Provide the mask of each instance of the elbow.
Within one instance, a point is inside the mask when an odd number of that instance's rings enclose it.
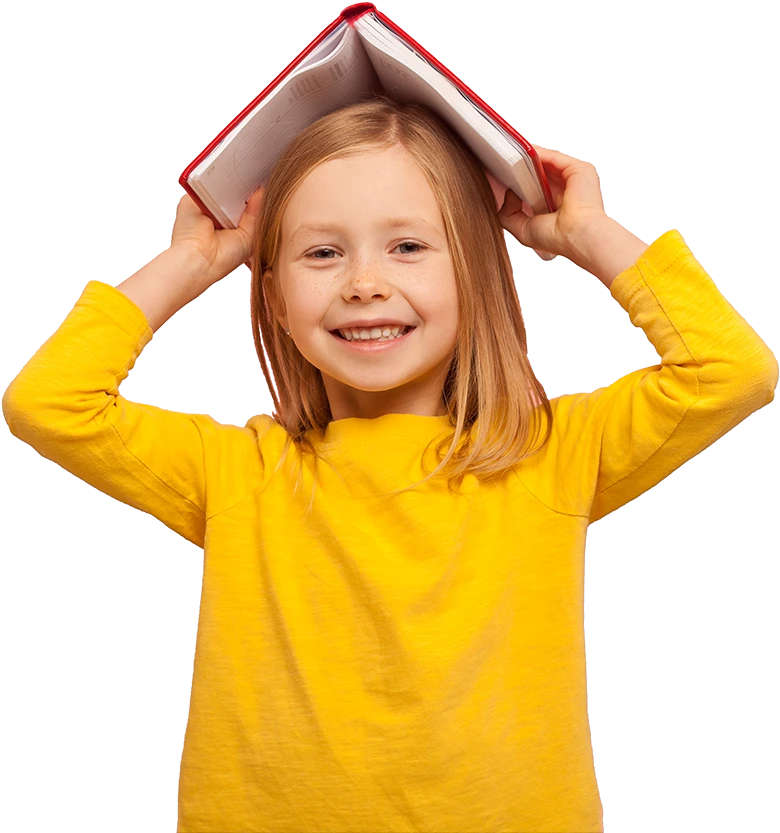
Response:
[[[778,381],[777,367],[775,367],[775,371],[767,380],[765,387],[765,396],[763,404],[764,405],[770,404],[775,398],[775,391]]]
[[[765,347],[763,354],[763,360],[751,369],[750,374],[751,383],[762,388],[765,394],[765,400],[763,404],[768,404],[773,401],[780,371],[777,359],[771,350]]]
[[[12,383],[2,396],[2,406],[3,416],[12,435],[30,445],[34,445],[35,437],[40,431],[39,426],[41,422],[38,405],[21,391],[18,386]]]
[[[19,439],[37,449],[40,445],[49,443],[52,437],[59,435],[74,435],[79,432],[83,432],[84,425],[93,420],[94,410],[83,406],[84,402],[78,401],[70,394],[65,394],[30,378],[17,377],[3,394],[2,403],[3,416],[12,434]]]
[[[3,416],[12,434],[18,437],[16,426],[19,422],[23,411],[20,405],[16,392],[14,382],[12,382],[3,394],[2,401],[2,408]]]
[[[776,356],[763,341],[759,340],[756,344],[752,345],[750,349],[745,351],[745,355],[737,367],[738,375],[736,386],[741,395],[749,397],[751,401],[755,401],[758,407],[762,407],[773,401],[780,371]]]
[[[769,368],[766,374],[766,379],[770,397],[770,402],[774,397],[774,392],[778,383],[779,371],[780,369],[776,357],[771,353],[771,360]]]

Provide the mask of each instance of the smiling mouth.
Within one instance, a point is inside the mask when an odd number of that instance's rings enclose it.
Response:
[[[352,343],[363,343],[367,344],[382,343],[389,341],[397,340],[411,333],[416,327],[409,325],[407,325],[402,332],[399,332],[398,336],[392,337],[382,337],[371,339],[353,338],[349,339],[342,335],[339,330],[332,330],[331,333],[339,339]]]

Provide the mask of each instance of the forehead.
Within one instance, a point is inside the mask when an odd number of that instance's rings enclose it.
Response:
[[[399,228],[412,222],[443,233],[444,227],[436,196],[425,175],[410,154],[401,147],[368,152],[326,161],[312,170],[292,194],[282,220],[283,235],[289,240],[307,232],[343,227],[364,228],[370,227]]]

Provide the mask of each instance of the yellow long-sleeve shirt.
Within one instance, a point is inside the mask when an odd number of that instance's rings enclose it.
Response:
[[[643,493],[774,398],[779,369],[774,354],[721,294],[676,230],[670,230],[612,282],[610,293],[655,346],[662,364],[639,369],[596,391],[553,398],[554,425],[550,442],[498,485],[482,486],[470,475],[457,496],[438,478],[393,499],[371,495],[408,485],[425,475],[419,456],[428,441],[446,429],[447,418],[397,414],[336,420],[327,427],[312,515],[305,515],[314,474],[307,460],[303,489],[294,496],[295,456],[275,473],[285,431],[268,415],[253,416],[243,428],[126,400],[118,389],[153,334],[142,311],[114,286],[90,280],[72,311],[11,383],[3,398],[3,412],[13,435],[106,494],[152,515],[204,551],[204,569],[190,712],[181,761],[178,828],[181,833],[263,831],[513,831],[553,833],[604,831],[587,715],[583,612],[584,556],[587,526]]]

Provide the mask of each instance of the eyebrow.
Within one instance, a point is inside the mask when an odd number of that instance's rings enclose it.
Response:
[[[437,234],[441,233],[432,226],[425,219],[418,217],[395,217],[386,219],[381,225],[385,228],[393,230],[406,227],[415,226],[422,226]],[[307,232],[320,232],[343,231],[344,227],[338,224],[324,223],[310,223],[299,226],[293,234],[291,239]]]

